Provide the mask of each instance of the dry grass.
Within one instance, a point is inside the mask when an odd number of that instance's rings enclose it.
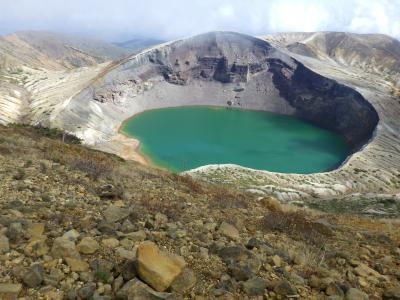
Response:
[[[179,203],[175,201],[171,201],[168,199],[163,199],[157,196],[151,196],[142,194],[138,201],[141,205],[144,208],[150,213],[154,214],[159,213],[166,215],[169,219],[174,221],[178,220],[183,211],[183,207]]]
[[[222,209],[243,208],[248,208],[248,200],[250,195],[230,190],[222,186],[213,185],[209,189],[208,193],[209,197],[209,207],[213,209]]]
[[[322,225],[311,220],[309,216],[305,210],[284,211],[277,209],[268,212],[262,220],[261,222],[261,226],[264,231],[276,231],[288,234],[288,235],[294,239],[299,239],[319,248],[324,248],[324,247],[328,240],[333,234],[329,229]]]
[[[203,191],[202,185],[201,185],[199,181],[194,180],[194,179],[187,175],[180,175],[173,173],[170,176],[171,180],[179,184],[182,184],[186,186],[191,192],[198,193],[202,193]]]

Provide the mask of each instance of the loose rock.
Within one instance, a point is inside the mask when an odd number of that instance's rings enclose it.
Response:
[[[33,266],[24,274],[23,281],[28,287],[32,288],[37,287],[42,283],[44,279],[43,274],[44,276],[44,269],[41,265],[37,264]]]
[[[77,246],[77,248],[80,253],[87,254],[92,254],[96,252],[98,250],[99,246],[96,240],[90,237],[86,237],[81,240],[81,241]]]
[[[226,222],[223,222],[220,226],[219,228],[219,232],[223,235],[234,240],[236,240],[240,238],[239,231],[232,225]]]
[[[164,252],[161,252],[155,244],[151,242],[144,242],[138,246],[137,252],[138,272],[141,279],[148,283],[152,287],[156,290],[161,292],[166,290],[181,273],[186,265],[182,257]]]
[[[253,277],[255,278],[250,279],[243,283],[243,288],[247,295],[252,296],[256,296],[263,295],[266,288],[266,283],[264,279],[257,277]]]
[[[112,223],[122,220],[129,216],[130,213],[128,209],[118,207],[111,205],[104,211],[104,216],[107,222]]]

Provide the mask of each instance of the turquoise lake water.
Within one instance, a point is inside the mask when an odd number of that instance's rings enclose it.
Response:
[[[300,173],[305,174],[325,171],[333,169],[346,159],[350,152],[350,147],[340,135],[312,125],[292,117],[257,111],[208,107],[181,107],[152,110],[137,115],[127,121],[122,129],[124,133],[137,139],[141,142],[140,150],[152,163],[175,172],[179,172],[210,164],[235,164],[255,169],[286,173]]]

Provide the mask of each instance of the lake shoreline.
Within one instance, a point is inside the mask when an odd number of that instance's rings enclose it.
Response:
[[[185,172],[202,166],[220,164],[234,164],[252,169],[278,173],[287,173],[308,174],[329,172],[335,170],[345,162],[351,154],[350,147],[345,141],[342,135],[289,115],[282,115],[260,110],[255,110],[206,105],[194,105],[152,109],[135,114],[124,120],[118,128],[118,132],[134,143],[133,151],[135,156],[148,165],[174,172]],[[128,123],[143,113],[150,113],[148,117],[136,120],[142,125],[128,129]],[[139,138],[144,139],[146,146],[153,150],[154,158],[144,152],[142,142]],[[226,142],[235,147],[220,152],[221,147],[227,147]],[[184,142],[186,150],[178,147],[178,140]],[[282,152],[286,159],[278,159],[276,152]],[[164,154],[158,153],[164,146],[167,150]],[[198,141],[203,141],[202,148],[197,148]],[[167,115],[158,113],[167,109]],[[198,136],[193,137],[192,132],[198,132]],[[294,147],[298,150],[293,152],[289,149]],[[228,114],[224,111],[236,111]],[[260,131],[260,125],[266,127]],[[152,137],[150,146],[148,137]],[[186,124],[183,128],[179,122]],[[254,154],[247,154],[254,150]],[[174,132],[173,136],[167,135]],[[304,159],[309,161],[304,164]]]

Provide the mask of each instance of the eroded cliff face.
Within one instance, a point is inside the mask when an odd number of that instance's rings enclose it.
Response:
[[[273,81],[281,96],[295,108],[295,115],[302,119],[306,120],[320,126],[337,132],[345,136],[348,141],[356,147],[362,145],[370,138],[373,131],[379,120],[378,114],[369,102],[365,100],[360,93],[333,80],[324,77],[306,68],[305,66],[298,62],[294,70],[279,60],[273,59],[269,60],[270,66],[269,71],[273,73]]]
[[[124,112],[121,117],[126,117],[147,109],[172,106],[202,104],[265,110],[276,113],[293,115],[300,118],[344,135],[350,143],[356,146],[363,144],[369,139],[378,121],[378,116],[375,110],[357,91],[315,73],[294,59],[272,47],[269,43],[249,36],[228,32],[216,32],[174,42],[148,51],[126,60],[99,79],[78,97],[76,101],[96,101],[100,109],[106,112],[110,109],[123,108]],[[114,124],[124,120],[113,120]],[[203,101],[199,98],[199,94],[204,97]]]

